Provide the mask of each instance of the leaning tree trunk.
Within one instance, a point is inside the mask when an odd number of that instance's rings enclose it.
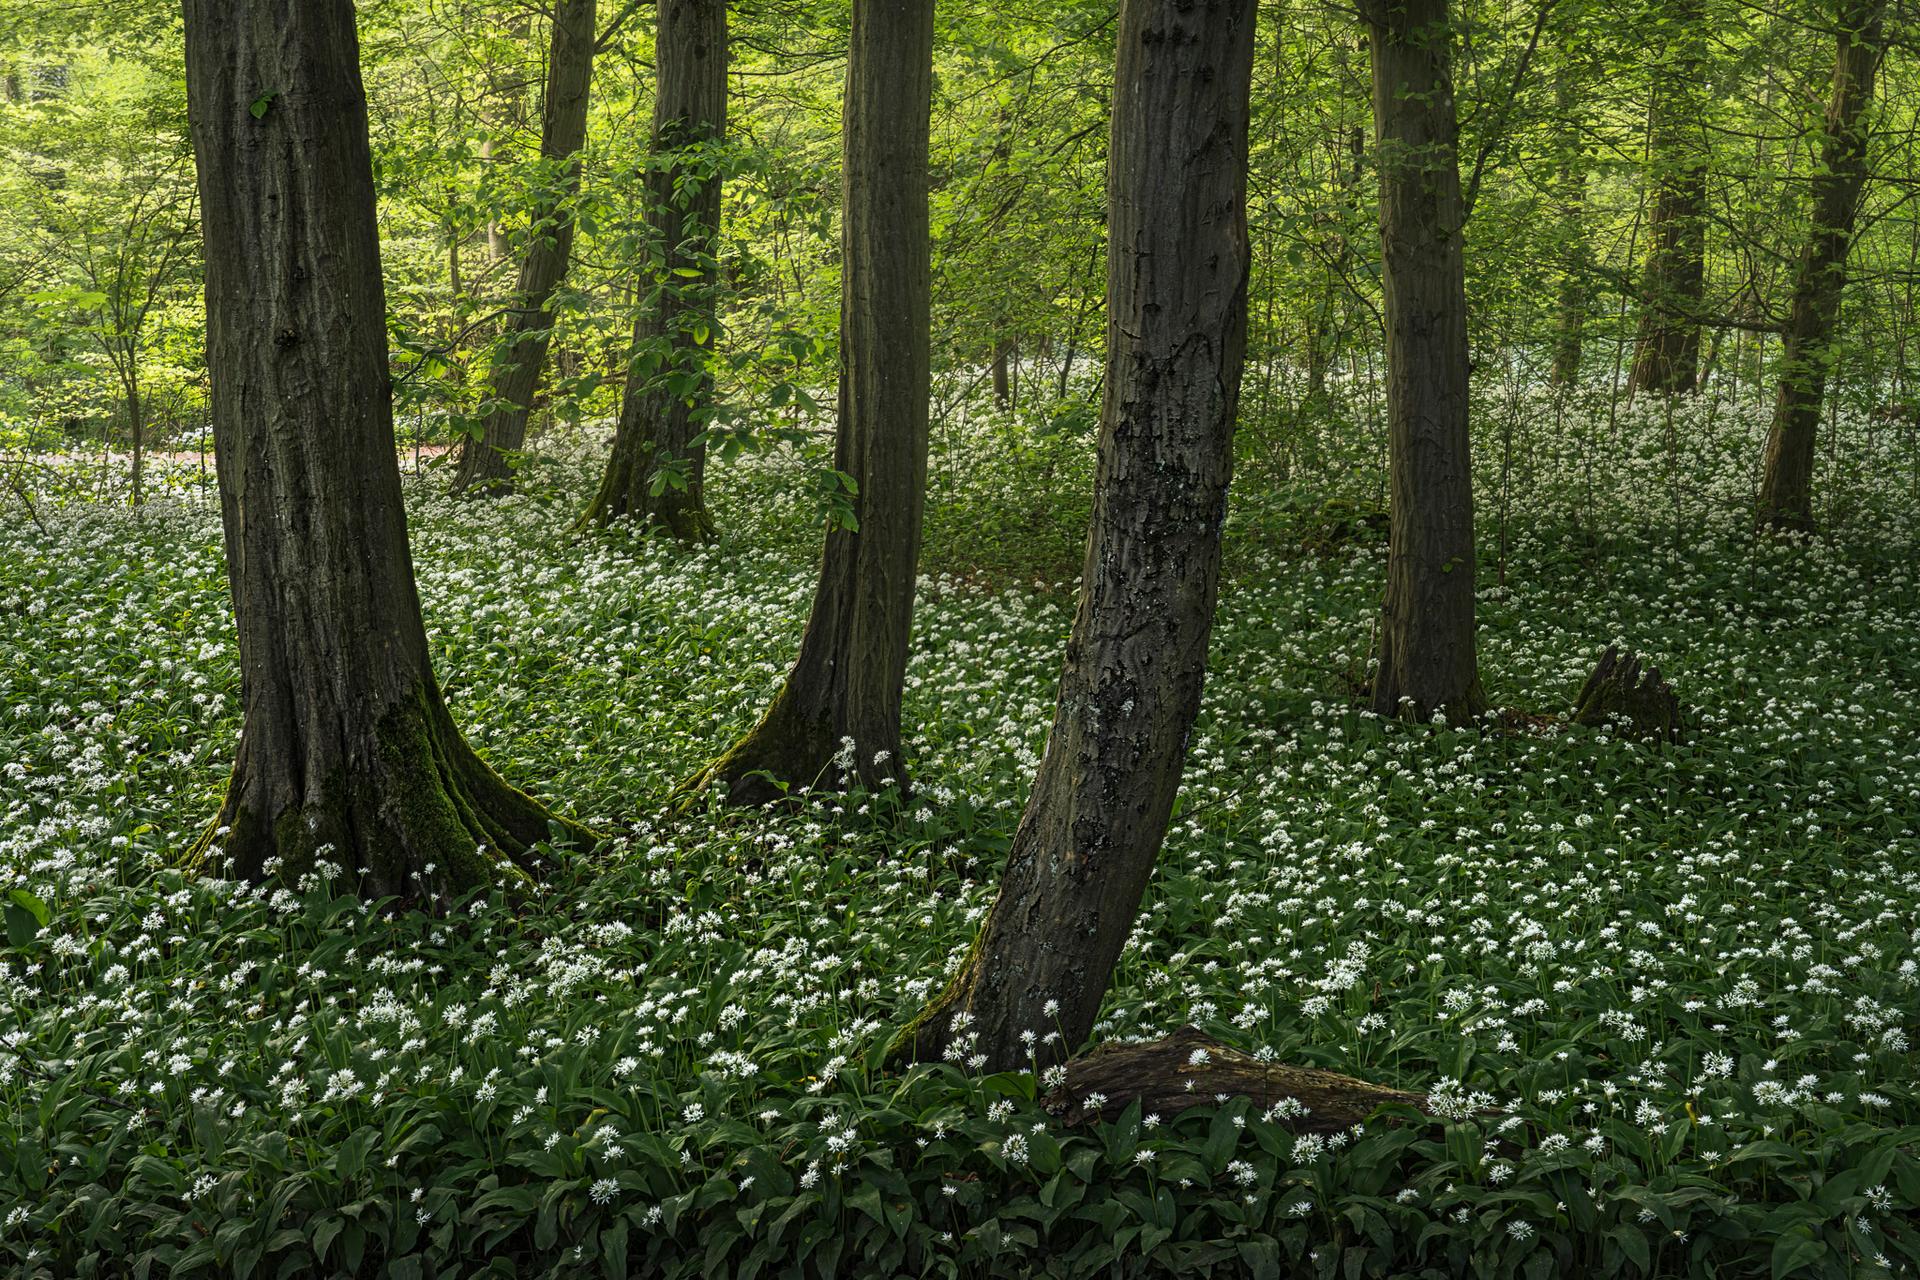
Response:
[[[714,335],[722,185],[715,148],[724,135],[728,60],[726,0],[660,0],[656,38],[657,79],[652,138],[653,161],[647,177],[649,232],[657,248],[650,291],[635,321],[634,348],[613,447],[598,493],[582,521],[603,524],[623,518],[689,542],[706,539],[714,529],[704,501],[705,446],[701,438],[711,413],[712,377],[708,367]]]
[[[1677,34],[1672,66],[1654,87],[1651,163],[1655,200],[1649,224],[1650,249],[1641,288],[1640,324],[1630,388],[1663,394],[1691,393],[1698,382],[1700,314],[1703,305],[1707,166],[1697,139],[1702,96],[1699,89],[1705,59],[1706,19],[1702,0],[1676,0],[1672,18]]]
[[[511,454],[522,448],[535,395],[547,357],[554,320],[547,308],[569,265],[575,228],[571,205],[578,190],[581,172],[579,153],[585,141],[589,87],[596,34],[594,0],[559,0],[554,9],[542,131],[539,193],[531,217],[512,310],[488,377],[485,414],[478,436],[464,438],[453,483],[454,491],[502,492],[511,487]]]
[[[1757,513],[1762,524],[1806,529],[1812,525],[1812,478],[1817,428],[1827,379],[1835,360],[1835,333],[1858,206],[1866,178],[1867,116],[1876,68],[1883,52],[1886,0],[1840,0],[1837,51],[1822,144],[1822,167],[1813,180],[1813,224],[1797,270],[1783,349],[1782,370],[1766,452]]]
[[[424,902],[487,883],[550,835],[554,820],[533,800],[499,780],[471,750],[451,721],[433,676],[410,559],[393,434],[385,314],[366,114],[352,0],[186,0],[188,89],[206,248],[207,352],[229,580],[238,633],[244,716],[237,758],[219,819],[193,855],[224,854],[229,873],[248,880],[294,877],[325,858],[357,876],[362,895]]]
[[[1245,214],[1248,115],[1256,0],[1123,0],[1119,20],[1110,144],[1107,367],[1095,499],[1078,612],[1067,648],[1051,735],[1004,870],[1000,890],[971,954],[948,988],[902,1034],[893,1053],[916,1060],[984,1058],[989,1071],[1059,1061],[1089,1036],[1169,821],[1201,692],[1215,604],[1233,435],[1244,354],[1249,258]]]
[[[1371,705],[1380,715],[1425,718],[1438,709],[1456,720],[1474,717],[1487,709],[1475,652],[1475,549],[1469,430],[1467,322],[1461,235],[1464,220],[1457,160],[1457,126],[1450,72],[1448,0],[1369,0],[1363,9],[1370,31],[1380,204],[1384,312],[1387,332],[1387,394],[1391,533]]]
[[[841,362],[834,468],[855,480],[852,527],[836,525],[827,532],[819,582],[795,666],[759,724],[691,784],[691,790],[724,783],[729,803],[757,805],[781,797],[787,788],[836,783],[844,772],[873,787],[905,777],[900,724],[926,485],[930,384],[928,159],[934,0],[855,0],[844,105]],[[851,744],[847,769],[834,765],[844,741]]]

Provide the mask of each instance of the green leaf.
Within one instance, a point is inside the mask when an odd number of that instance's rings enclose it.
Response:
[[[274,99],[278,96],[277,92],[269,91],[254,99],[249,107],[249,112],[255,120],[263,119],[270,109]]]
[[[1822,1260],[1828,1252],[1825,1244],[1803,1227],[1782,1235],[1777,1239],[1771,1255],[1771,1280],[1782,1280]]]

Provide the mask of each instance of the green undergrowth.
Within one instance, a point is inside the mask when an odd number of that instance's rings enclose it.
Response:
[[[1364,655],[1385,556],[1364,488],[1335,481],[1236,500],[1210,678],[1177,815],[1096,1037],[1154,1037],[1191,1022],[1246,1051],[1438,1094],[1440,1124],[1386,1114],[1357,1133],[1307,1138],[1242,1101],[1071,1129],[1035,1105],[1048,1081],[949,1064],[892,1077],[875,1066],[886,1044],[966,953],[1042,747],[1073,596],[1062,531],[1030,558],[1012,542],[977,564],[996,475],[1028,463],[992,442],[936,500],[907,696],[914,796],[850,794],[767,814],[669,813],[674,788],[752,724],[786,671],[813,586],[808,535],[768,471],[719,471],[710,483],[721,540],[699,551],[567,532],[587,472],[562,461],[523,497],[463,504],[412,486],[413,542],[437,668],[456,721],[500,775],[620,843],[568,851],[532,899],[443,901],[441,917],[371,913],[349,895],[354,868],[322,860],[300,885],[261,891],[168,869],[216,810],[238,729],[238,694],[215,512],[201,505],[56,508],[0,527],[0,857],[8,947],[0,974],[0,1257],[9,1276],[463,1276],[1861,1276],[1911,1273],[1920,1257],[1920,1101],[1913,1090],[1920,920],[1920,569],[1904,491],[1828,486],[1850,514],[1811,544],[1754,539],[1740,513],[1745,474],[1717,474],[1765,424],[1752,416],[1700,427],[1698,472],[1666,468],[1664,422],[1608,450],[1619,471],[1596,485],[1544,444],[1524,497],[1482,521],[1481,664],[1495,704],[1549,717],[1565,709],[1603,646],[1623,640],[1663,667],[1698,726],[1686,746],[1658,751],[1599,731],[1384,724],[1352,706],[1343,683]],[[1084,456],[1059,467],[1064,532],[1086,474]]]

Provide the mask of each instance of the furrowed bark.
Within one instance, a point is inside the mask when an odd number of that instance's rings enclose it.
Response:
[[[478,436],[463,438],[452,488],[457,492],[500,493],[512,488],[511,454],[523,448],[532,406],[546,363],[554,320],[548,306],[568,270],[575,231],[572,203],[579,189],[594,48],[596,0],[559,0],[554,9],[541,140],[542,195],[530,213],[527,241],[519,270],[514,307],[506,320],[506,335],[488,374],[487,411]]]
[[[1447,0],[1370,0],[1362,7],[1370,33],[1380,205],[1384,311],[1387,330],[1390,545],[1371,702],[1377,714],[1425,719],[1438,709],[1458,722],[1486,710],[1475,650],[1475,544],[1468,415],[1469,362],[1461,232],[1464,219],[1459,178]]]
[[[1835,361],[1835,337],[1856,216],[1867,175],[1868,115],[1874,76],[1885,47],[1886,0],[1840,0],[1836,58],[1822,141],[1822,167],[1813,179],[1813,222],[1796,273],[1773,418],[1765,451],[1757,517],[1762,525],[1806,530],[1813,525],[1812,478],[1818,423],[1827,380]]]
[[[1256,7],[1253,0],[1124,0],[1119,17],[1110,152],[1107,364],[1094,506],[1077,617],[1068,643],[1052,730],[993,905],[962,971],[893,1044],[892,1057],[916,1061],[983,1057],[989,1071],[1060,1061],[1088,1037],[1135,916],[1171,814],[1201,693],[1217,591],[1221,542],[1245,342],[1249,257],[1245,213],[1248,112]]]
[[[906,779],[900,723],[926,487],[930,384],[928,158],[933,30],[933,0],[855,0],[844,105],[841,366],[834,467],[857,482],[852,504],[858,528],[833,527],[827,532],[818,586],[795,665],[761,722],[686,788],[689,794],[721,785],[730,804],[761,804],[780,798],[791,788],[838,784],[847,776],[873,787]],[[850,742],[850,769],[835,766],[843,741]]]
[[[243,735],[218,823],[189,856],[246,880],[294,877],[324,857],[344,867],[364,895],[425,903],[508,875],[557,821],[486,768],[452,725],[433,677],[411,564],[393,433],[384,304],[364,98],[351,0],[186,0],[187,74],[206,246],[207,349],[218,480],[242,675]]]
[[[699,439],[710,413],[713,382],[707,363],[714,339],[718,243],[722,185],[711,148],[725,137],[728,54],[726,0],[660,0],[656,41],[657,82],[652,141],[655,162],[647,177],[648,218],[660,255],[650,298],[636,317],[634,351],[613,448],[598,492],[582,522],[602,525],[623,518],[686,542],[702,541],[714,531],[704,500],[705,446]],[[660,352],[657,365],[646,357]]]

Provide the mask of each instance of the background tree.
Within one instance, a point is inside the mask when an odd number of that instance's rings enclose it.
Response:
[[[1640,327],[1630,385],[1636,389],[1668,394],[1692,392],[1698,377],[1701,314],[1704,300],[1707,179],[1707,153],[1701,140],[1707,31],[1706,0],[1660,0],[1648,29],[1662,49],[1652,83],[1647,183],[1654,195],[1648,223],[1648,256],[1640,287]]]
[[[997,898],[962,970],[901,1038],[900,1051],[920,1061],[984,1053],[990,1071],[1062,1059],[1089,1035],[1166,831],[1200,699],[1217,592],[1220,547],[1244,354],[1249,253],[1245,213],[1249,92],[1257,13],[1253,0],[1124,0],[1120,13],[1110,145],[1107,367],[1095,501],[1078,611],[1065,657],[1052,732],[1006,864]]]
[[[1834,344],[1856,217],[1868,171],[1869,110],[1875,74],[1885,49],[1886,0],[1840,0],[1836,15],[1836,56],[1821,142],[1821,166],[1814,176],[1811,226],[1795,278],[1774,412],[1765,452],[1758,515],[1764,524],[1805,528],[1812,524],[1812,474],[1817,429],[1828,376],[1835,360]]]
[[[534,396],[541,380],[554,325],[549,306],[570,265],[575,225],[573,208],[582,172],[578,154],[585,141],[596,30],[596,0],[558,0],[553,11],[540,149],[541,173],[529,219],[512,307],[506,319],[506,336],[495,348],[479,432],[463,438],[454,483],[456,491],[503,488],[511,481],[510,455],[523,447]]]
[[[1469,428],[1467,315],[1462,248],[1463,223],[1447,0],[1370,0],[1361,8],[1370,34],[1377,157],[1383,306],[1386,330],[1386,390],[1391,533],[1371,700],[1376,713],[1424,718],[1439,709],[1458,721],[1486,710],[1475,650],[1475,545]]]
[[[189,0],[185,7],[188,90],[204,217],[209,369],[230,587],[238,631],[245,719],[236,762],[217,824],[200,848],[224,852],[233,875],[252,880],[303,872],[324,856],[358,873],[362,894],[420,901],[474,887],[517,865],[558,823],[539,804],[500,780],[471,750],[451,721],[432,673],[410,557],[395,454],[373,181],[351,0]]]
[[[834,468],[848,483],[852,514],[827,531],[818,586],[795,665],[761,721],[695,781],[697,788],[722,783],[730,803],[763,803],[782,795],[784,785],[807,787],[828,778],[845,739],[852,743],[846,771],[872,786],[906,776],[900,722],[926,486],[929,378],[928,144],[932,86],[933,0],[855,0],[844,97],[841,360]]]
[[[706,452],[703,434],[712,412],[713,378],[709,365],[717,324],[714,297],[719,275],[718,238],[722,204],[720,144],[726,132],[727,20],[725,0],[659,0],[656,39],[657,83],[647,189],[650,250],[642,287],[650,289],[636,320],[633,352],[614,443],[599,490],[585,519],[602,524],[621,517],[660,528],[682,541],[702,540],[713,531],[703,496]]]

